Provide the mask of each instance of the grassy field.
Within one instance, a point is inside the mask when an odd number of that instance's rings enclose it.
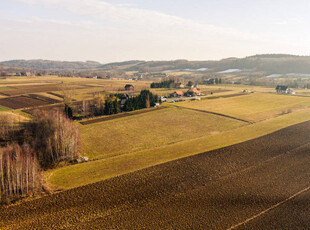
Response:
[[[46,174],[47,179],[50,184],[56,187],[66,189],[76,187],[90,183],[97,182],[108,178],[113,177],[173,160],[211,150],[231,145],[262,136],[288,126],[302,122],[310,119],[310,109],[305,109],[271,119],[258,123],[248,125],[214,135],[202,137],[190,140],[186,140],[176,143],[162,146],[152,149],[147,149],[140,151],[100,160],[94,161],[79,165],[73,165],[48,171]]]
[[[182,141],[205,136],[217,134],[221,132],[245,125],[245,123],[213,115],[199,113],[185,109],[177,108],[169,108],[149,113],[104,122],[81,126],[82,142],[82,154],[93,158],[100,158],[149,149],[172,144]]]
[[[4,111],[8,111],[10,109],[3,106],[0,106],[0,112]]]
[[[259,93],[255,93],[244,96],[235,97],[227,98],[220,98],[216,100],[190,101],[179,103],[176,105],[188,108],[197,109],[214,112],[220,113],[231,116],[254,122],[256,122],[272,118],[282,114],[310,107],[310,98],[304,97],[300,97],[284,95],[267,94]]]
[[[14,88],[6,86],[0,86],[0,91],[4,91],[13,90]]]

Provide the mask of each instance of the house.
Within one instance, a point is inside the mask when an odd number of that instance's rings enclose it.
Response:
[[[121,96],[120,97],[120,107],[123,108],[126,102],[129,98],[133,98],[137,96],[133,93],[125,93]]]
[[[133,91],[134,90],[134,86],[130,84],[126,84],[125,87],[124,87],[126,91]]]
[[[188,96],[196,96],[196,95],[200,96],[201,94],[201,90],[199,88],[195,87],[194,87],[190,89],[186,92],[187,97]]]
[[[166,102],[167,100],[167,98],[163,96],[160,96],[159,98],[161,102]]]
[[[277,93],[280,94],[295,94],[295,93],[294,89],[288,88],[288,86],[279,85],[278,84],[276,88],[275,88]]]
[[[184,84],[180,83],[176,83],[175,87],[178,88],[184,88]]]
[[[184,95],[185,94],[181,91],[176,91],[168,96],[173,97],[180,97]]]
[[[31,76],[31,72],[26,72],[26,76]]]

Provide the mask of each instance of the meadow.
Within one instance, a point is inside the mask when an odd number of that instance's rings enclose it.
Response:
[[[80,126],[82,141],[82,154],[92,158],[104,158],[117,155],[149,149],[172,144],[182,141],[220,133],[224,131],[233,129],[245,125],[245,123],[213,115],[199,113],[185,109],[169,107],[168,108],[139,115],[103,122],[87,125]]]
[[[196,109],[214,112],[239,118],[253,122],[257,122],[272,118],[283,114],[310,107],[310,98],[306,97],[291,96],[285,95],[281,95],[265,93],[250,93],[252,94],[236,97],[220,98],[216,100],[189,101],[178,103],[178,106],[191,109]]]

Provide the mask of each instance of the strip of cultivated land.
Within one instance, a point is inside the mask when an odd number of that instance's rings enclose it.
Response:
[[[98,228],[103,229],[178,229],[182,228],[199,229],[226,229],[258,214],[310,186],[309,176],[310,172],[310,147],[309,142],[310,122],[304,122],[256,139],[238,144],[170,162],[99,182],[20,204],[0,208],[1,219],[0,224],[1,229],[32,229],[36,228],[47,229],[69,228],[74,229]],[[269,227],[267,220],[260,225],[264,229]],[[278,221],[275,227],[283,226],[282,221]],[[305,196],[308,200],[307,193],[302,195],[300,199]],[[266,212],[266,216],[274,214],[271,212]],[[282,208],[290,203],[284,203]],[[284,223],[290,220],[282,219]]]

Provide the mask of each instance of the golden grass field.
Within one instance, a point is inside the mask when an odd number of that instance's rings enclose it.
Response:
[[[182,141],[220,133],[224,131],[233,129],[245,125],[246,123],[226,118],[208,114],[199,113],[190,110],[179,108],[170,108],[165,109],[143,114],[109,121],[96,123],[88,125],[81,125],[80,128],[82,136],[82,154],[94,158],[102,158],[159,147],[176,143]]]
[[[308,108],[310,107],[310,98],[306,97],[301,97],[285,95],[281,95],[262,93],[253,93],[248,95],[228,98],[221,98],[214,100],[189,101],[178,103],[178,106],[194,109],[198,109],[208,111],[220,113],[231,116],[239,118],[253,122],[256,122],[272,118],[279,115],[291,112],[296,110]]]

